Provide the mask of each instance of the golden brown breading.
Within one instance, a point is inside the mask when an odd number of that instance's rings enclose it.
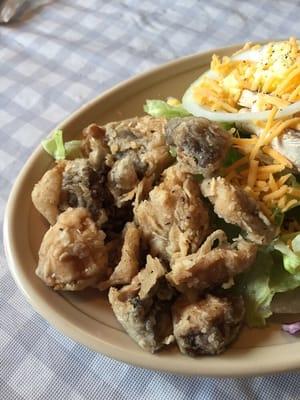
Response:
[[[175,146],[178,161],[182,170],[195,174],[200,174],[204,176],[210,176],[221,167],[228,150],[231,142],[230,135],[219,125],[204,118],[195,117],[190,117],[181,118],[173,118],[168,121],[166,129],[167,144]]]
[[[153,118],[148,116],[132,118],[124,121],[110,123],[105,126],[107,142],[111,152],[113,161],[111,170],[108,175],[108,182],[110,190],[115,199],[117,206],[121,207],[123,203],[133,199],[136,191],[138,182],[144,177],[153,176],[158,177],[163,170],[171,164],[172,160],[165,139],[165,128],[166,120],[162,118]]]
[[[197,252],[187,256],[177,257],[171,265],[171,271],[166,275],[169,282],[180,291],[187,294],[192,289],[197,289],[198,293],[206,289],[215,287],[227,282],[236,275],[248,269],[255,259],[257,247],[255,244],[240,238],[231,244],[227,242],[226,234],[222,230],[218,230],[209,236]],[[213,247],[216,241],[219,242],[217,247]]]
[[[258,244],[267,244],[271,242],[275,235],[275,228],[260,209],[256,201],[247,194],[244,190],[233,185],[221,177],[216,177],[218,178],[206,179],[201,183],[201,190],[203,195],[209,199],[214,206],[214,210],[216,214],[227,222],[232,224],[237,225],[246,231],[248,239]]]
[[[105,129],[95,124],[91,124],[84,129],[82,133],[83,139],[81,145],[81,149],[84,157],[88,158],[90,164],[95,170],[99,170],[103,167],[107,157],[109,154],[109,149],[105,141]]]
[[[54,225],[57,219],[59,212],[59,207],[63,174],[66,165],[66,161],[60,161],[51,169],[46,172],[37,184],[36,183],[32,192],[32,199],[33,203],[36,208],[47,220],[51,225]]]
[[[189,303],[184,297],[180,297],[174,304],[172,308],[174,335],[179,348],[182,353],[192,356],[196,356],[204,354],[214,355],[223,352],[230,343],[235,339],[241,328],[244,315],[244,304],[241,297],[217,297],[212,295],[208,295],[194,303]]]
[[[159,299],[156,295],[162,280],[164,280],[165,270],[159,260],[148,255],[146,266],[133,280],[130,285],[125,286],[119,290],[111,286],[109,292],[109,300],[115,315],[120,323],[132,339],[141,347],[145,350],[153,353],[162,347],[173,342],[170,302]]]
[[[198,182],[189,174],[182,173],[180,169],[175,165],[164,171],[162,183],[154,187],[149,194],[149,200],[141,201],[134,211],[136,223],[141,227],[143,237],[149,244],[152,255],[161,257],[166,260],[170,260],[172,257],[183,256],[195,252],[198,248],[207,234],[209,222],[208,212],[201,199],[201,195]]]
[[[135,224],[131,222],[126,224],[123,231],[123,241],[121,253],[121,258],[119,262],[116,266],[112,274],[107,281],[101,283],[97,286],[99,290],[104,290],[112,286],[125,285],[130,283],[135,275],[138,273],[140,266],[140,239],[141,234],[139,229],[135,225]]]
[[[39,252],[39,260],[36,273],[46,284],[56,290],[81,290],[87,287],[92,286],[102,280],[105,280],[110,273],[107,263],[107,253],[104,244],[105,235],[103,231],[99,231],[92,220],[88,211],[83,208],[70,208],[58,216],[57,223],[47,231],[43,239]]]

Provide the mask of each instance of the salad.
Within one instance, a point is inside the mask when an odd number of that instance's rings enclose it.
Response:
[[[180,117],[191,115],[207,118],[217,122],[227,130],[232,139],[232,144],[222,172],[226,180],[243,189],[258,203],[262,211],[277,228],[276,238],[267,246],[261,246],[256,261],[249,271],[238,278],[237,285],[245,294],[246,304],[246,319],[249,326],[263,326],[276,308],[276,303],[280,303],[280,312],[295,314],[300,312],[300,303],[291,305],[289,301],[299,295],[293,290],[300,287],[300,91],[300,42],[293,37],[286,41],[274,42],[263,45],[252,45],[248,43],[234,55],[221,58],[216,55],[212,57],[210,69],[202,74],[186,91],[181,102],[174,98],[169,98],[166,102],[159,100],[148,100],[144,110],[152,116],[163,116],[167,118]],[[272,300],[277,293],[291,292],[291,296],[277,296],[277,300],[272,309]],[[289,332],[294,332],[293,323]],[[286,323],[283,329],[288,330]]]
[[[91,124],[83,130],[80,140],[64,142],[62,130],[58,130],[41,144],[55,160],[55,164],[36,184],[31,195],[36,209],[51,224],[41,243],[36,274],[48,286],[55,290],[81,291],[91,287],[106,292],[114,314],[129,336],[146,351],[155,352],[174,343],[182,353],[193,356],[220,354],[236,339],[245,321],[249,327],[264,327],[272,313],[290,313],[290,323],[283,325],[283,330],[295,335],[300,329],[300,322],[293,316],[300,312],[300,178],[300,44],[293,38],[286,41],[253,46],[249,44],[231,57],[213,56],[210,68],[186,89],[181,101],[175,98],[147,100],[144,109],[146,115],[103,125]]]

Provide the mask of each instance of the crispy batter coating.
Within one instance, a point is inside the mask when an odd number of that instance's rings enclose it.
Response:
[[[196,356],[206,354],[213,355],[222,353],[226,348],[237,336],[241,328],[244,315],[244,304],[241,297],[217,297],[213,295],[208,295],[194,303],[189,303],[184,297],[180,297],[175,303],[172,308],[174,335],[179,348],[182,353],[192,356]]]
[[[37,184],[36,183],[32,192],[32,199],[33,203],[36,208],[47,220],[51,225],[54,225],[57,219],[59,212],[59,208],[61,189],[63,174],[66,164],[64,161],[60,161],[51,169],[46,172]]]
[[[139,228],[136,227],[134,223],[130,222],[131,223],[127,223],[123,231],[123,241],[121,253],[121,257],[119,262],[116,266],[112,274],[107,281],[99,283],[98,287],[100,290],[104,290],[112,286],[116,286],[129,284],[132,280],[134,276],[138,273],[140,266],[140,244],[141,234]]]
[[[133,152],[128,154],[121,159],[116,161],[108,175],[108,187],[114,198],[118,207],[120,207],[130,201],[134,199],[136,192],[137,187],[139,180],[136,170],[135,161],[137,158],[136,154]]]
[[[159,290],[165,274],[165,269],[157,258],[153,258],[148,255],[146,266],[133,280],[131,284],[123,287],[119,290],[111,286],[109,292],[109,300],[114,313],[121,324],[131,338],[143,349],[152,353],[173,342],[171,314],[170,307],[170,301],[159,298]]]
[[[254,261],[256,256],[257,246],[253,243],[247,241],[241,238],[232,243],[228,243],[225,233],[221,230],[217,230],[209,236],[197,252],[187,256],[177,257],[171,265],[171,271],[166,275],[169,282],[180,291],[187,294],[192,289],[197,289],[197,293],[202,292],[206,289],[215,287],[229,281],[236,275],[248,269]],[[214,247],[216,242],[218,243],[217,247]]]
[[[132,200],[134,197],[138,182],[145,176],[149,176],[153,175],[158,177],[162,171],[172,163],[172,158],[165,140],[165,119],[161,118],[153,118],[149,116],[138,118],[133,118],[123,121],[110,123],[105,126],[107,142],[111,152],[114,161],[111,170],[108,175],[108,185],[115,199],[116,203],[119,207],[125,202]]]
[[[103,231],[98,230],[89,213],[85,208],[70,208],[58,216],[57,223],[47,231],[43,239],[39,252],[39,260],[36,273],[46,284],[56,290],[81,290],[87,287],[92,286],[102,280],[106,279],[110,272],[107,263],[107,253],[104,244],[105,235]]]
[[[96,287],[100,290],[109,289],[108,298],[116,317],[131,338],[144,349],[153,353],[176,340],[181,352],[192,355],[221,353],[234,340],[240,329],[244,314],[244,306],[241,298],[219,297],[214,294],[232,283],[235,276],[249,268],[255,259],[258,244],[270,243],[274,234],[273,227],[248,195],[220,178],[204,179],[201,185],[195,174],[211,177],[222,164],[230,144],[229,135],[218,125],[204,119],[194,117],[167,119],[144,116],[99,126],[93,123],[84,130],[81,150],[84,157],[59,162],[41,178],[33,190],[32,199],[37,209],[53,225],[44,236],[40,249],[36,274],[53,290],[82,290],[88,287]],[[249,241],[238,236],[231,244],[222,230],[213,231],[208,202],[203,195],[214,205],[215,213],[229,223],[238,225],[247,232]],[[176,147],[177,161],[169,154],[170,146]]]
[[[176,165],[167,169],[163,174],[163,179],[161,184],[153,188],[149,195],[149,200],[141,201],[134,211],[136,223],[141,227],[143,237],[149,244],[152,256],[158,256],[169,261],[172,257],[183,256],[195,252],[198,248],[207,234],[209,222],[208,212],[202,201],[198,182],[191,175],[183,173]]]
[[[83,130],[82,134],[83,138],[81,148],[83,155],[89,160],[90,164],[94,170],[98,170],[103,168],[105,162],[107,157],[110,153],[109,148],[106,143],[105,133],[105,129],[95,124],[91,124]]]
[[[202,194],[209,199],[214,206],[214,210],[216,214],[227,222],[241,227],[247,234],[248,239],[258,244],[267,244],[271,242],[275,235],[275,228],[260,209],[256,201],[247,194],[244,190],[233,185],[220,176],[216,178],[204,179],[201,185]]]
[[[183,118],[174,118],[168,121],[166,129],[167,144],[175,146],[178,160],[182,169],[193,174],[200,174],[204,176],[210,176],[221,167],[231,142],[229,134],[219,125],[204,118],[194,117],[187,117]]]

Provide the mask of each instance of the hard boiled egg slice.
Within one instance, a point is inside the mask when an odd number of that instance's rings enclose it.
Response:
[[[260,120],[264,121],[268,119],[270,111],[263,111],[252,108],[252,110],[240,107],[238,99],[245,90],[249,90],[249,81],[260,90],[265,86],[274,91],[292,67],[299,62],[297,49],[298,43],[289,41],[274,42],[263,46],[256,46],[241,51],[224,60],[228,68],[228,74],[222,72],[224,58],[217,67],[216,69],[216,62],[212,61],[211,69],[202,74],[196,81],[192,83],[183,96],[182,103],[185,109],[194,115],[207,118],[211,120],[233,122],[237,121]],[[225,93],[236,98],[236,104],[237,112],[230,112],[222,110],[214,110],[206,104],[202,104],[197,95],[197,91],[201,93],[202,88],[208,80],[213,81],[214,87],[218,86],[214,93],[214,97],[218,98],[218,92]],[[276,113],[276,118],[287,116],[300,111],[300,100],[283,108]]]

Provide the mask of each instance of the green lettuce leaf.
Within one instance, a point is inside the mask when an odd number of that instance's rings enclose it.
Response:
[[[272,313],[270,307],[273,295],[270,285],[270,278],[271,270],[274,266],[271,254],[265,251],[259,251],[255,262],[251,267],[249,271],[239,276],[238,275],[236,289],[244,298],[246,309],[246,323],[251,327],[260,327],[266,325],[266,320]]]
[[[276,240],[274,244],[275,249],[282,253],[283,259],[283,265],[286,271],[292,274],[300,273],[300,232],[295,232],[297,233],[283,235]]]
[[[280,252],[269,247],[259,251],[255,262],[248,272],[240,275],[237,279],[235,290],[244,297],[246,309],[246,322],[251,327],[263,327],[266,323],[266,319],[272,315],[271,304],[274,294],[290,291],[300,286],[300,272],[291,273],[287,271],[283,263],[283,256]]]
[[[170,118],[179,117],[183,117],[191,115],[187,110],[185,110],[181,104],[177,105],[170,105],[166,102],[161,100],[146,100],[146,104],[144,106],[144,111],[148,114],[154,117],[161,117]]]
[[[62,130],[55,130],[52,136],[48,139],[46,139],[42,141],[42,145],[45,151],[49,154],[56,160],[61,160],[65,159],[66,155],[66,153],[63,140],[63,134]]]
[[[279,293],[287,292],[288,291],[293,290],[300,286],[300,272],[296,272],[292,274],[287,271],[282,265],[283,260],[282,259],[282,254],[276,250],[273,254],[274,265],[275,266],[270,277],[270,285],[274,293],[274,294]],[[281,265],[281,268],[276,267],[277,265]]]
[[[81,142],[80,140],[75,140],[69,141],[64,143],[63,138],[63,134],[62,130],[55,130],[51,137],[42,141],[42,146],[46,152],[52,156],[55,160],[72,159],[77,158],[82,156],[80,148]]]

